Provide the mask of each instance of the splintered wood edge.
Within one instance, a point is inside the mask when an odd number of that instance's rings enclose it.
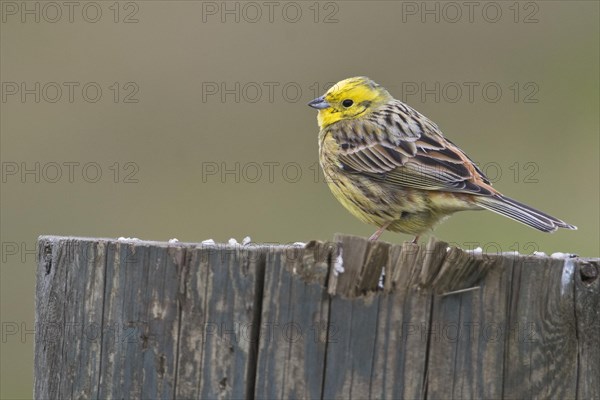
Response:
[[[457,247],[431,237],[427,243],[419,245],[408,242],[397,244],[380,241],[374,242],[362,237],[340,234],[336,234],[333,241],[321,241],[313,240],[302,246],[295,244],[265,244],[255,243],[243,244],[150,241],[146,240],[42,235],[38,237],[38,243],[46,246],[44,252],[46,258],[51,257],[51,246],[65,241],[114,243],[119,245],[142,246],[150,246],[173,249],[184,248],[204,249],[232,251],[282,252],[291,273],[308,283],[320,283],[330,295],[339,295],[350,298],[365,296],[371,293],[392,292],[400,285],[416,287],[423,290],[431,290],[438,294],[460,290],[468,286],[472,286],[484,279],[490,269],[494,267],[500,258],[527,258],[533,261],[542,262],[553,257],[542,255],[526,255],[514,253],[489,254],[466,251]],[[586,269],[582,274],[598,274],[597,270],[588,265],[598,266],[600,258],[586,258],[572,257],[578,266]],[[583,279],[595,280],[599,277],[595,275]]]

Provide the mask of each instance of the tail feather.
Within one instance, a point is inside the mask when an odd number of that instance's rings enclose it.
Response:
[[[500,195],[488,197],[482,196],[477,198],[477,204],[484,208],[502,215],[544,232],[553,232],[560,228],[564,228],[574,230],[578,228],[565,222],[533,208],[510,198]]]

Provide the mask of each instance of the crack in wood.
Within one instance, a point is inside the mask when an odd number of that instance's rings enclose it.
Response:
[[[330,242],[311,241],[305,246],[207,246],[191,243],[170,243],[40,236],[38,244],[34,397],[39,398],[79,398],[86,394],[99,398],[318,398],[482,398],[555,397],[600,398],[600,260],[587,258],[555,259],[548,257],[468,252],[433,239],[424,245],[371,242],[359,237],[338,235]],[[333,269],[340,253],[343,260],[343,272]],[[90,326],[100,326],[98,336],[90,340]],[[567,275],[564,262],[572,263]],[[382,270],[386,278],[380,288]]]

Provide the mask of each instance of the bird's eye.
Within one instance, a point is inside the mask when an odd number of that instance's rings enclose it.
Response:
[[[342,105],[347,108],[353,105],[353,101],[350,99],[345,99],[347,100],[343,100]]]

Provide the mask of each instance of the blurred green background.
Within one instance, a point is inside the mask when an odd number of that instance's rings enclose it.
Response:
[[[599,174],[599,3],[594,1],[506,2],[474,2],[471,10],[463,3],[379,1],[319,2],[206,2],[196,1],[74,2],[72,9],[59,3],[2,1],[0,78],[2,82],[1,137],[2,180],[1,203],[2,264],[1,269],[1,398],[31,398],[34,342],[35,239],[42,234],[112,237],[127,236],[155,240],[201,241],[210,238],[220,242],[249,235],[254,242],[286,243],[330,238],[337,232],[368,236],[376,229],[358,222],[334,199],[318,171],[316,112],[305,104],[326,90],[328,84],[350,76],[367,75],[438,123],[444,133],[483,167],[500,191],[578,226],[579,230],[545,234],[489,212],[459,213],[436,229],[435,237],[465,247],[480,246],[489,251],[563,251],[592,257],[600,255]],[[385,233],[382,240],[402,242],[409,236]]]

